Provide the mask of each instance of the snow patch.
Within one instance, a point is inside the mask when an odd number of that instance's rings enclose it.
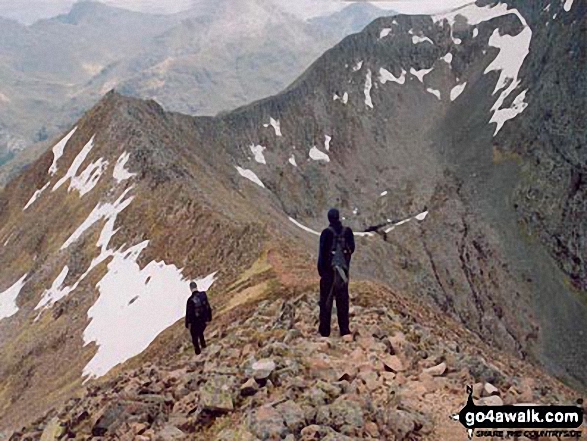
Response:
[[[239,174],[249,180],[263,188],[265,188],[264,184],[262,182],[258,177],[252,170],[244,169],[238,166],[234,167],[236,168]]]
[[[384,191],[379,195],[382,197],[387,195],[388,193],[388,191]]]
[[[373,108],[372,98],[371,97],[372,81],[372,77],[371,70],[368,70],[368,72],[366,75],[366,79],[364,91],[365,97],[365,103],[368,107]]]
[[[433,70],[433,68],[427,69],[416,70],[413,68],[411,68],[410,71],[411,74],[418,78],[419,81],[423,83],[424,81],[424,76],[425,76]]]
[[[401,85],[405,84],[406,76],[407,72],[403,69],[401,75],[398,77],[396,77],[390,72],[384,68],[380,68],[379,75],[379,81],[383,84],[384,84],[389,81],[395,82]]]
[[[44,291],[41,299],[34,309],[37,310],[41,309],[41,311],[35,319],[36,322],[40,318],[42,311],[52,306],[60,300],[68,295],[77,288],[79,282],[71,287],[64,287],[63,284],[68,274],[69,270],[68,266],[65,266],[61,272],[54,281],[50,289]]]
[[[294,166],[297,167],[296,158],[295,160],[295,156],[293,153],[289,159],[289,163]]]
[[[330,151],[330,143],[332,139],[332,137],[328,135],[325,135],[325,149],[326,151]]]
[[[429,88],[425,89],[430,93],[437,97],[440,101],[441,99],[441,95],[440,91],[435,89]]]
[[[355,72],[361,69],[363,64],[363,61],[360,61],[352,68],[354,72]]]
[[[19,309],[16,303],[16,300],[22,289],[25,283],[26,278],[28,274],[25,274],[23,277],[6,290],[0,294],[0,320],[10,317],[17,313]]]
[[[24,211],[32,205],[50,185],[49,181],[45,186],[35,192],[23,209],[23,211]]]
[[[515,83],[517,79],[519,72],[529,52],[530,44],[532,36],[532,31],[524,21],[525,29],[516,36],[504,35],[500,35],[499,31],[497,28],[489,39],[489,45],[500,49],[499,53],[490,65],[485,69],[484,74],[493,71],[501,71],[500,77],[493,93],[496,93],[508,84],[509,81]],[[506,94],[509,95],[511,91]]]
[[[309,157],[314,160],[317,161],[323,161],[330,162],[330,160],[329,156],[325,153],[321,151],[315,146],[313,147],[312,147],[309,153]]]
[[[283,137],[282,136],[280,125],[280,121],[278,120],[273,119],[275,118],[270,117],[270,124],[273,128],[275,132],[275,135],[279,137]]]
[[[86,381],[103,376],[113,368],[145,350],[160,333],[184,317],[186,301],[190,294],[189,286],[182,273],[176,266],[154,261],[141,269],[137,262],[138,258],[149,242],[145,241],[122,253],[116,253],[108,266],[108,271],[98,284],[99,298],[88,311],[90,322],[83,334],[85,346],[93,342],[98,346],[97,352],[82,371]],[[200,281],[200,285],[209,285],[213,282],[214,274]],[[124,339],[119,333],[124,329]]]
[[[61,251],[67,248],[76,241],[91,227],[102,219],[106,219],[106,224],[102,232],[98,242],[98,246],[103,245],[104,249],[108,245],[110,238],[119,230],[114,228],[114,224],[117,216],[130,205],[134,197],[125,198],[132,187],[126,190],[114,203],[99,203],[90,214],[87,219],[83,222],[61,247]]]
[[[453,54],[449,52],[445,56],[441,58],[443,60],[448,64],[450,65],[452,62],[453,58]]]
[[[479,34],[479,29],[477,28],[476,27],[473,31],[473,38],[476,38]]]
[[[463,41],[459,38],[453,38],[453,42],[457,45],[460,45],[462,42]]]
[[[416,216],[415,217],[416,220],[421,221],[425,220],[428,215],[428,213],[430,212],[426,211],[422,213],[421,213]]]
[[[528,105],[524,103],[525,91],[518,95],[511,108],[507,109],[501,108],[506,99],[517,89],[521,82],[518,78],[519,72],[528,54],[532,37],[532,31],[522,16],[516,11],[518,16],[524,25],[524,29],[517,36],[504,35],[500,35],[498,30],[495,30],[489,41],[490,46],[499,48],[500,52],[490,65],[486,69],[484,73],[496,70],[501,71],[500,76],[493,93],[496,93],[505,87],[492,108],[493,114],[490,122],[497,122],[497,127],[494,136],[499,132],[505,122],[513,118],[524,110]]]
[[[452,27],[455,23],[456,17],[460,15],[466,18],[469,26],[473,26],[507,14],[514,13],[519,15],[519,13],[516,9],[508,10],[508,5],[504,3],[499,3],[493,7],[490,5],[483,7],[479,7],[474,2],[461,8],[456,9],[443,13],[431,16],[434,21],[438,22],[446,19]]]
[[[463,92],[464,91],[467,84],[467,82],[463,82],[465,83],[456,86],[451,90],[450,95],[450,99],[451,101],[455,101]]]
[[[72,163],[66,174],[56,183],[52,190],[55,191],[61,187],[68,180],[72,179],[76,176],[79,169],[92,149],[94,145],[94,136],[90,140],[83,148],[76,157]]]
[[[430,42],[428,43],[434,44],[434,42],[429,38],[425,36],[423,37],[418,36],[414,35],[412,38],[412,40],[413,44],[417,44],[425,42]]]
[[[361,237],[370,237],[374,236],[375,233],[369,232],[353,232],[354,236]]]
[[[80,197],[90,192],[97,184],[108,164],[102,157],[99,160],[91,164],[78,176],[74,176],[72,177],[68,191],[76,190],[80,193]]]
[[[254,158],[256,162],[263,164],[266,164],[266,161],[262,151],[266,150],[266,147],[259,145],[251,145],[250,148],[251,152],[254,154]]]
[[[130,173],[125,167],[131,155],[127,152],[124,152],[118,159],[115,165],[113,173],[113,178],[119,183],[123,181],[131,178],[137,174],[135,173]]]
[[[54,156],[52,164],[48,171],[50,175],[54,175],[58,170],[57,165],[57,161],[62,157],[66,145],[77,129],[77,125],[72,131],[68,133],[65,137],[52,148],[52,151]]]
[[[567,13],[568,12],[571,10],[574,0],[566,0],[564,4],[564,9]]]
[[[294,219],[290,217],[289,216],[289,220],[297,226],[303,230],[310,233],[315,235],[320,236],[320,233],[310,228],[305,226]]]
[[[512,107],[508,108],[501,108],[504,100],[499,99],[492,108],[494,113],[489,123],[496,123],[497,125],[494,136],[498,133],[506,122],[514,118],[519,114],[523,112],[529,105],[524,101],[526,96],[527,88],[517,96],[512,103]]]
[[[383,28],[380,33],[380,37],[378,38],[382,39],[389,35],[392,30],[392,28]]]
[[[348,94],[349,93],[345,92],[342,98],[336,94],[334,94],[333,100],[335,101],[339,100],[343,102],[342,103],[346,105],[348,101]]]

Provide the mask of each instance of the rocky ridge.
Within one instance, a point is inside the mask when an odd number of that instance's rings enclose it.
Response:
[[[553,403],[573,404],[577,398],[571,391],[531,366],[508,357],[495,357],[495,351],[469,332],[431,310],[369,283],[352,284],[352,336],[323,338],[316,333],[316,294],[311,287],[301,288],[301,294],[283,286],[269,297],[222,314],[208,328],[208,347],[200,357],[193,355],[190,344],[184,342],[177,356],[146,363],[141,366],[85,387],[81,394],[10,436],[10,441],[45,440],[187,440],[270,440],[305,441],[316,440],[347,441],[363,439],[382,440],[462,440],[466,431],[448,416],[459,411],[466,401],[465,385],[473,385],[478,404]]]

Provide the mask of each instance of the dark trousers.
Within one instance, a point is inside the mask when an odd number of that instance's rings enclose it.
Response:
[[[206,348],[206,344],[204,336],[204,331],[206,327],[205,325],[195,326],[197,325],[191,324],[190,330],[192,341],[195,353],[198,355],[201,353],[200,344],[202,349]]]
[[[334,300],[336,300],[338,322],[341,336],[350,334],[349,325],[349,297],[348,284],[334,284],[334,275],[329,274],[322,277],[320,283],[320,320],[319,331],[322,336],[326,337],[330,335],[332,309]]]

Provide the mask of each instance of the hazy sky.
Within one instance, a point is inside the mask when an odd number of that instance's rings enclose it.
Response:
[[[68,12],[75,0],[0,0],[0,15],[15,19],[28,24],[42,18],[46,18]],[[391,9],[407,14],[432,13],[453,8],[474,1],[472,0],[396,0],[392,1],[371,1],[380,8]],[[195,1],[204,1],[202,0],[102,0],[102,2],[112,5],[143,12],[162,13],[173,13],[187,9]],[[325,14],[339,10],[350,4],[350,1],[340,0],[271,0],[281,4],[286,10],[301,16],[308,17]]]

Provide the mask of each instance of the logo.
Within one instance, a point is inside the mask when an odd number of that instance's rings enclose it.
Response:
[[[581,399],[577,401],[577,405],[566,406],[554,405],[506,405],[500,406],[492,405],[476,405],[473,398],[473,390],[472,386],[467,386],[468,399],[464,408],[458,413],[451,415],[451,419],[458,421],[466,428],[469,439],[476,437],[511,438],[525,436],[529,438],[546,437],[581,437],[581,430],[570,430],[579,428],[582,424],[584,418]]]

